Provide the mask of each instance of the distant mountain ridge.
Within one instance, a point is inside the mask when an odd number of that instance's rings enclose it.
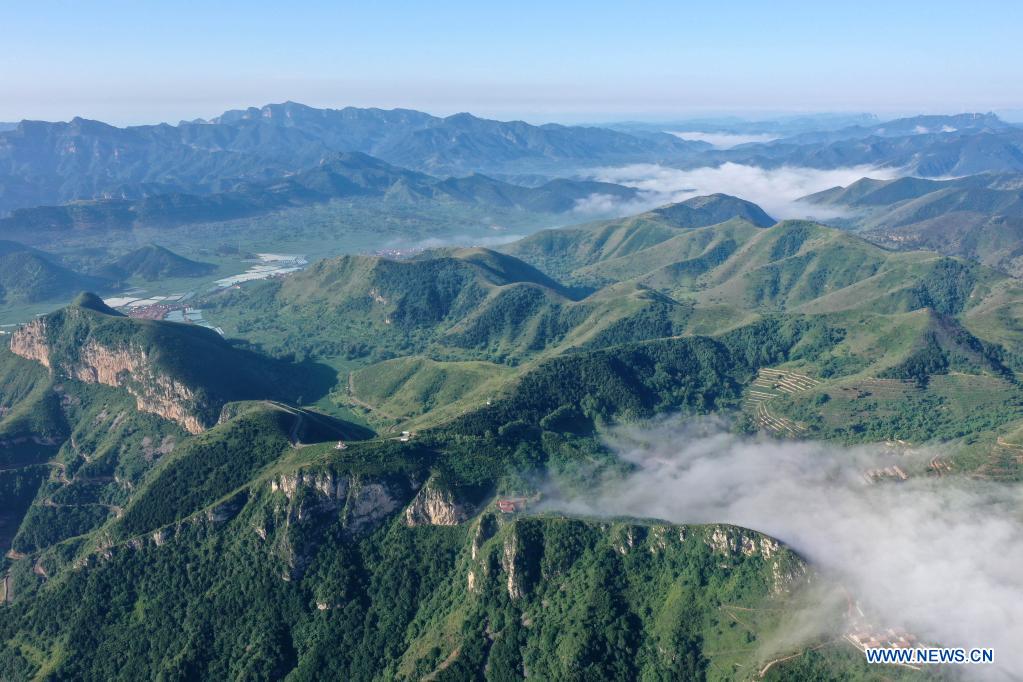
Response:
[[[56,257],[13,241],[0,240],[0,301],[7,303],[28,303],[69,298],[75,293],[84,289],[108,288],[112,282],[101,276],[85,275],[74,271],[61,264]]]
[[[230,190],[240,184],[271,183],[327,162],[340,153],[361,152],[405,168],[441,176],[461,176],[478,173],[507,177],[565,176],[598,166],[650,163],[689,167],[717,165],[729,161],[767,167],[794,165],[821,168],[866,165],[906,168],[910,172],[931,177],[979,173],[1023,171],[1023,130],[990,114],[909,117],[875,124],[863,117],[844,119],[861,123],[836,129],[823,121],[821,131],[800,133],[769,142],[751,143],[732,149],[716,149],[706,142],[688,140],[644,126],[590,127],[489,120],[464,113],[441,117],[406,109],[319,109],[292,102],[226,112],[214,119],[121,128],[76,117],[68,122],[21,121],[12,129],[0,130],[0,216],[15,209],[93,199],[136,200],[157,195],[202,195]],[[804,125],[776,129],[783,135]]]
[[[477,174],[459,178],[440,179],[426,174],[397,167],[360,152],[337,154],[314,168],[266,183],[242,183],[227,191],[204,195],[198,194],[167,193],[136,200],[110,199],[15,210],[10,217],[0,219],[0,233],[11,235],[25,230],[122,229],[137,225],[172,226],[197,222],[209,222],[244,218],[286,208],[321,203],[345,197],[385,197],[447,201],[545,213],[561,213],[573,210],[580,201],[595,194],[611,196],[617,200],[628,200],[637,197],[637,190],[609,183],[578,180],[554,180],[537,187],[522,187]]]
[[[997,115],[990,113],[967,113],[951,115],[922,115],[877,122],[866,125],[853,125],[834,130],[803,133],[782,138],[779,142],[803,144],[827,142],[874,137],[898,137],[929,134],[962,134],[986,132],[996,133],[1017,129],[1017,127],[1000,119]]]
[[[522,170],[594,163],[620,163],[673,158],[708,145],[682,141],[668,134],[636,136],[608,129],[493,121],[463,114],[442,118],[407,110],[355,109],[318,109],[290,102],[228,113],[209,122],[189,122],[120,128],[76,117],[66,124],[24,120],[12,130],[0,132],[0,213],[18,208],[95,198],[132,199],[167,193],[207,193],[225,189],[241,181],[262,182],[321,164],[341,152],[363,152],[393,163],[440,175],[463,175],[474,172],[505,171],[518,165]]]
[[[272,127],[312,132],[330,146],[347,151],[363,151],[395,164],[439,174],[459,174],[496,168],[495,164],[526,160],[553,162],[634,159],[653,154],[670,154],[705,148],[703,144],[682,141],[668,134],[636,136],[604,128],[552,124],[534,125],[519,121],[498,121],[480,118],[464,112],[442,118],[407,109],[317,109],[293,102],[228,112],[212,121],[216,125],[231,125],[249,129]]]
[[[1018,276],[1023,273],[1023,174],[981,174],[949,180],[930,180],[910,177],[887,181],[864,178],[846,187],[837,187],[805,197],[808,203],[838,207],[849,210],[850,214],[842,223],[861,231],[866,238],[888,248],[934,250],[945,254],[969,258]]]
[[[1004,122],[993,114],[965,114],[956,116],[931,116],[900,119],[868,127],[855,127],[839,131],[807,134],[705,154],[703,158],[717,162],[729,161],[771,168],[787,164],[822,169],[867,165],[900,169],[904,174],[928,177],[961,176],[983,173],[1008,173],[1023,172],[1023,128]]]

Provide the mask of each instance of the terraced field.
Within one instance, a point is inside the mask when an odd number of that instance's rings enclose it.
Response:
[[[744,408],[752,414],[753,421],[760,428],[781,436],[796,438],[806,435],[807,429],[806,425],[778,415],[771,412],[767,403],[777,398],[807,391],[820,385],[820,381],[802,374],[770,368],[762,368],[755,379],[744,400]]]
[[[1008,481],[1019,480],[1021,471],[1023,471],[1023,447],[1011,444],[999,437],[990,450],[986,461],[977,468],[973,473],[975,477],[993,480]]]

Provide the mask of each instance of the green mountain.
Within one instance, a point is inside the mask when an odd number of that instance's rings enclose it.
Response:
[[[133,278],[138,278],[148,281],[174,277],[196,277],[206,275],[217,270],[215,265],[191,260],[174,253],[166,248],[153,244],[137,249],[100,268],[98,274],[117,281],[123,281]]]
[[[54,407],[66,425],[36,471],[20,468],[19,485],[40,484],[20,522],[5,588],[7,636],[0,650],[6,676],[20,677],[48,669],[70,677],[279,675],[365,677],[478,676],[486,669],[519,676],[527,668],[553,676],[636,675],[645,670],[700,676],[717,666],[759,666],[762,656],[751,642],[783,627],[778,614],[799,608],[809,571],[803,561],[769,537],[730,526],[680,526],[636,521],[598,522],[547,515],[504,516],[492,506],[495,490],[514,496],[525,491],[515,472],[545,461],[568,471],[608,456],[585,435],[588,424],[675,408],[696,410],[734,402],[759,359],[747,358],[748,341],[734,335],[720,340],[689,338],[570,355],[537,365],[487,407],[403,442],[392,438],[364,440],[370,433],[321,416],[266,401],[226,404],[216,425],[194,436],[162,417],[133,408],[131,386],[96,385],[51,358],[52,379],[29,359],[9,355],[17,370],[38,383],[59,380],[63,397]],[[720,627],[722,602],[766,614],[738,630]],[[115,319],[96,299],[85,298],[62,315],[101,315]],[[784,354],[794,334],[766,327],[758,335],[782,341],[773,352]],[[671,390],[648,373],[655,362],[678,381]],[[106,646],[121,650],[125,658],[114,671]],[[182,583],[172,581],[182,565],[192,567]],[[247,653],[234,645],[239,637],[254,643]],[[133,466],[132,486],[117,483]],[[334,446],[338,436],[349,442],[343,451]],[[147,615],[138,627],[137,609]]]
[[[0,362],[0,537],[6,544],[0,671],[5,678],[504,679],[795,679],[900,677],[901,669],[870,670],[847,640],[848,598],[822,599],[835,586],[783,543],[751,530],[721,524],[675,525],[652,520],[578,517],[545,507],[548,485],[583,500],[628,468],[602,439],[610,427],[668,414],[731,413],[736,428],[779,438],[957,443],[946,461],[905,465],[918,477],[933,465],[985,479],[1018,480],[1023,474],[1011,445],[1023,426],[1023,310],[1017,281],[983,266],[932,253],[888,251],[843,231],[804,221],[773,222],[743,202],[719,195],[625,219],[541,233],[498,251],[442,249],[402,260],[357,255],[325,260],[287,277],[212,293],[196,303],[237,341],[191,325],[126,319],[92,296],[16,330]],[[823,624],[804,638],[792,636],[810,605]]]
[[[303,357],[339,357],[351,360],[384,359],[429,352],[451,360],[494,360],[515,362],[543,351],[596,342],[605,337],[635,340],[628,319],[648,316],[658,328],[669,328],[686,314],[686,307],[641,287],[625,287],[611,295],[583,297],[520,260],[488,249],[462,249],[436,252],[408,260],[396,261],[378,257],[352,256],[320,261],[292,277],[217,294],[206,305],[229,332],[249,338],[276,354]]]
[[[503,248],[506,252],[533,263],[561,277],[567,277],[576,268],[617,257],[623,257],[680,236],[680,231],[709,226],[736,219],[757,227],[768,227],[776,222],[754,204],[723,194],[716,194],[692,199],[628,218],[611,220],[587,226],[544,230]]]
[[[384,428],[438,424],[474,409],[513,386],[523,371],[565,354],[690,335],[718,335],[780,317],[802,325],[798,369],[849,387],[882,380],[955,393],[967,389],[972,377],[985,376],[1001,387],[990,395],[1015,394],[1014,372],[1023,341],[1011,320],[1018,319],[1016,282],[995,271],[927,252],[891,252],[842,231],[809,222],[786,221],[764,229],[739,218],[706,227],[679,228],[657,213],[537,234],[505,248],[575,286],[559,286],[513,257],[501,255],[500,266],[479,267],[499,255],[483,250],[440,252],[402,262],[361,257],[322,262],[299,275],[222,294],[209,303],[211,313],[230,333],[249,337],[274,354],[332,358],[352,369],[345,386],[331,398]],[[869,411],[843,420],[817,422],[821,436],[858,439],[857,433],[904,439],[911,433],[923,440],[950,433],[944,425],[926,420],[924,404],[946,397],[923,396],[897,422],[871,421]],[[775,401],[803,411],[794,401],[816,399],[823,389]],[[1019,419],[1015,410],[1000,411],[999,424]],[[988,403],[977,395],[972,419]],[[898,413],[900,392],[890,405]]]
[[[926,249],[971,259],[1013,274],[1020,274],[1023,254],[1023,175],[982,174],[958,179],[939,181],[905,178],[889,181],[861,180],[845,188],[836,188],[807,197],[808,202],[837,207],[849,214],[841,223],[858,231],[872,241],[888,248],[905,250]]]
[[[776,222],[757,205],[739,198],[723,194],[713,194],[694,198],[681,202],[656,209],[650,213],[656,217],[664,220],[676,227],[692,228],[718,224],[734,218],[740,218],[759,227],[769,227]]]
[[[31,303],[67,299],[83,289],[110,289],[113,283],[108,278],[79,274],[60,264],[53,256],[13,241],[0,241],[0,301],[7,303]]]
[[[135,398],[139,410],[156,414],[179,424],[189,432],[198,433],[215,424],[224,405],[233,400],[283,396],[290,383],[286,369],[249,351],[233,347],[213,330],[194,325],[129,318],[109,308],[94,294],[82,294],[72,305],[24,325],[11,335],[10,350],[19,356],[40,362],[58,379],[65,378],[123,389]]]

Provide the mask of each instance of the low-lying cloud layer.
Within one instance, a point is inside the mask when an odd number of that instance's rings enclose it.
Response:
[[[415,242],[405,248],[422,249],[429,249],[449,247],[496,247],[523,239],[527,235],[519,233],[508,233],[499,235],[485,236],[466,234],[459,234],[440,237],[428,237]],[[392,242],[391,248],[401,247],[402,242]]]
[[[608,480],[601,490],[580,501],[554,498],[550,505],[576,513],[652,517],[683,523],[726,522],[759,530],[782,540],[850,591],[878,621],[908,629],[925,641],[947,646],[994,646],[997,674],[1023,671],[1023,543],[1022,488],[954,478],[912,477],[904,483],[867,484],[862,475],[865,468],[898,460],[905,469],[934,455],[932,451],[895,455],[879,447],[846,448],[830,444],[752,439],[731,434],[716,420],[674,421],[619,430],[610,441],[621,457],[637,465],[635,472],[622,479]]]
[[[643,211],[660,205],[682,201],[696,196],[717,193],[725,193],[756,203],[775,219],[798,218],[813,218],[824,220],[841,215],[836,209],[799,202],[800,197],[837,186],[846,186],[864,177],[879,179],[892,179],[900,175],[896,169],[859,166],[831,169],[785,166],[772,169],[728,162],[721,165],[684,170],[656,164],[637,164],[599,169],[593,172],[594,179],[637,188],[641,193],[639,199],[617,203],[610,197],[598,195],[579,202],[577,211],[593,213],[616,211],[622,215]]]

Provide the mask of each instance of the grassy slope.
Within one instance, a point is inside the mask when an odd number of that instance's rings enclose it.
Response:
[[[815,360],[802,359],[800,370],[847,388],[882,378],[925,346],[935,322],[921,313],[926,306],[953,320],[958,333],[1003,345],[1001,362],[1012,367],[1023,346],[1014,320],[1018,293],[1011,281],[995,272],[923,252],[901,253],[884,250],[843,232],[811,223],[790,221],[764,229],[736,220],[716,226],[684,229],[652,224],[648,215],[543,233],[511,246],[506,250],[532,258],[535,266],[550,266],[546,249],[565,250],[552,273],[563,272],[565,263],[579,266],[567,273],[573,283],[619,281],[582,298],[572,296],[510,259],[498,260],[499,267],[481,267],[479,259],[495,259],[491,252],[450,253],[447,260],[390,264],[370,259],[324,264],[315,276],[297,279],[272,297],[317,309],[316,319],[282,317],[280,324],[347,339],[393,340],[387,355],[398,356],[391,362],[356,371],[351,391],[342,391],[337,398],[351,405],[361,402],[380,408],[366,417],[382,426],[424,427],[472,409],[497,390],[503,374],[465,384],[438,379],[465,375],[458,363],[442,370],[445,362],[485,361],[520,367],[519,376],[546,359],[582,349],[688,334],[719,334],[751,323],[767,315],[807,315],[822,318],[843,337]],[[419,317],[400,332],[396,312],[414,308],[393,278],[380,276],[390,270],[415,272],[414,278],[439,277],[439,262],[462,272],[473,270],[454,299],[432,319]],[[978,356],[946,333],[941,336],[943,352],[966,357],[953,372],[991,372]],[[912,433],[912,440],[959,434],[963,429],[936,428],[915,418],[884,430]],[[857,428],[841,437],[877,435],[877,429],[861,430],[868,413],[846,425]],[[925,396],[913,409],[924,410],[941,396]],[[1011,396],[1016,390],[1010,376],[997,376]],[[985,431],[1002,427],[963,418]],[[792,415],[809,416],[810,408],[793,409]],[[371,356],[356,360],[356,366],[382,358]],[[424,360],[398,360],[414,354]],[[834,425],[840,416],[820,422]],[[419,286],[417,296],[431,288]]]

